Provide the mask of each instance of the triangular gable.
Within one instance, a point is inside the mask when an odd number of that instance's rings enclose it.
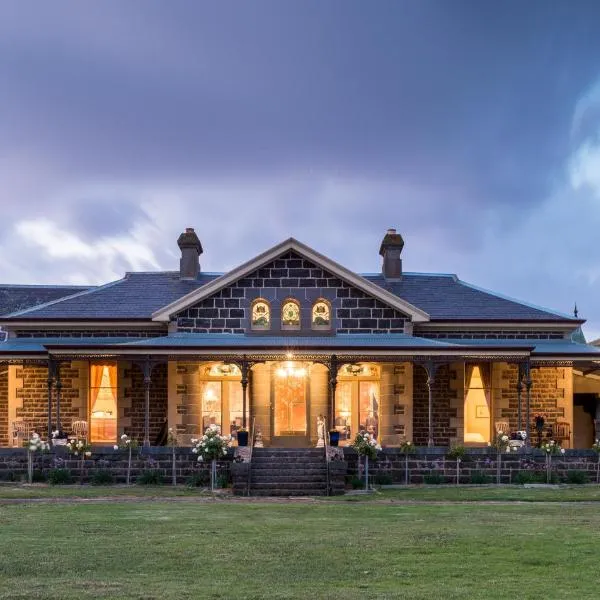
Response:
[[[155,312],[152,317],[153,321],[168,322],[177,314],[244,278],[287,252],[292,251],[330,273],[344,282],[358,289],[388,306],[405,314],[414,322],[424,322],[429,321],[429,315],[420,309],[321,254],[291,237],[251,260],[237,267],[209,283]]]

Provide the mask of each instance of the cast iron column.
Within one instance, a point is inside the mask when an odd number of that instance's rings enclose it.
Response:
[[[517,431],[523,431],[522,424],[522,398],[523,382],[522,384],[523,376],[523,364],[519,362],[518,367],[518,377],[517,388],[518,410],[518,424]]]
[[[338,363],[336,355],[332,355],[329,362],[329,396],[330,419],[329,428],[331,431],[334,427],[335,421],[335,395],[337,384]]]
[[[145,398],[144,432],[144,436],[143,447],[150,447],[150,397],[151,375],[151,369],[152,369],[150,361],[148,359],[144,362],[143,367]]]
[[[526,444],[531,447],[530,430],[530,414],[531,392],[532,383],[530,369],[530,364],[531,363],[527,362],[525,368],[525,377],[526,399]]]
[[[435,383],[435,377],[438,366],[431,361],[429,361],[423,365],[426,371],[427,375],[428,401],[428,447],[434,447],[433,417],[433,386]]]
[[[60,410],[60,403],[61,397],[62,383],[60,377],[60,361],[56,365],[56,381],[55,385],[56,389],[56,423],[57,431],[62,431],[61,423]]]
[[[48,405],[48,442],[52,441],[52,390],[54,379],[53,380],[54,372],[54,362],[50,357],[48,360],[48,376],[47,383]]]
[[[247,390],[249,379],[249,367],[248,362],[245,358],[241,363],[241,381],[243,396],[242,394],[243,404],[243,409],[242,426],[245,430],[247,427]]]

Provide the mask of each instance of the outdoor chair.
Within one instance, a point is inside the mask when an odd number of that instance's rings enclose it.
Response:
[[[84,420],[80,420],[72,422],[72,433],[76,440],[82,440],[87,444],[88,436],[88,422]]]
[[[568,421],[562,420],[557,420],[552,427],[552,436],[555,441],[560,443],[562,447],[570,447],[570,440],[571,434],[570,425]]]
[[[22,446],[24,442],[30,438],[30,425],[25,421],[21,419],[13,421],[12,426],[12,431],[13,445],[18,447]]]
[[[495,428],[497,435],[501,434],[510,435],[510,424],[508,420],[497,420],[495,423]]]

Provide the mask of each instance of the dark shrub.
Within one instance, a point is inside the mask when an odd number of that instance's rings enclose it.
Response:
[[[19,478],[13,471],[9,470],[5,471],[0,471],[0,481],[10,482],[14,482],[19,480]]]
[[[584,484],[589,483],[590,480],[587,472],[579,470],[571,470],[567,472],[565,479],[566,483],[573,484]]]
[[[218,488],[220,488],[224,489],[229,487],[231,482],[230,480],[230,476],[229,472],[224,472],[226,473],[219,474],[216,479],[216,484]]]
[[[48,474],[48,482],[52,485],[63,485],[72,483],[72,478],[71,473],[68,469],[60,468],[55,469],[51,469]]]
[[[356,475],[353,475],[351,479],[350,483],[353,489],[359,489],[364,488],[364,481]]]
[[[189,477],[186,481],[186,485],[189,487],[205,487],[209,485],[210,481],[210,476],[208,471],[200,471],[195,473]]]
[[[42,483],[47,481],[48,479],[46,475],[43,471],[39,470],[34,470],[32,474],[32,482],[35,483]]]
[[[151,469],[143,472],[137,479],[136,483],[140,485],[162,485],[163,481],[163,476],[160,471],[155,469]]]
[[[393,482],[392,476],[390,474],[386,473],[377,473],[374,478],[374,483],[378,485],[391,485]]]
[[[110,485],[114,484],[114,477],[110,471],[104,470],[97,470],[92,473],[90,477],[90,484],[95,486]]]
[[[477,471],[472,473],[469,482],[472,484],[488,484],[493,482],[493,478],[486,474]]]
[[[433,474],[424,475],[424,483],[430,485],[438,485],[446,483],[446,481],[445,477],[441,475],[436,473],[431,473]]]

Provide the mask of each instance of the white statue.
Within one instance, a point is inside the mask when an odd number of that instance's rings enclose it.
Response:
[[[317,417],[317,436],[318,438],[316,446],[319,448],[324,447],[325,441],[325,420],[322,414]]]

